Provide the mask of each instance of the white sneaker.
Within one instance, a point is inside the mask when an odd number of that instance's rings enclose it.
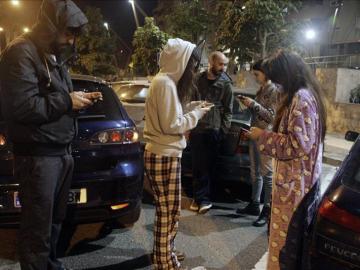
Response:
[[[194,199],[191,204],[189,209],[192,211],[198,212],[199,211],[199,207],[195,201]]]
[[[198,212],[200,213],[198,214],[205,214],[213,205],[210,203],[205,203],[207,204],[203,203],[205,204],[201,204]]]

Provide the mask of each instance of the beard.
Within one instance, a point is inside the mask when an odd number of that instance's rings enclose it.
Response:
[[[73,45],[66,43],[60,43],[55,41],[52,45],[52,51],[58,60],[59,65],[60,64],[64,64],[73,58],[77,55],[75,45]]]
[[[218,70],[213,67],[210,69],[212,74],[217,77],[218,76],[219,76],[225,71],[221,69],[219,70]]]

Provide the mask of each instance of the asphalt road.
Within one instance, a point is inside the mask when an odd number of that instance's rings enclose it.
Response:
[[[202,265],[209,269],[234,270],[252,270],[266,251],[267,241],[266,228],[256,228],[250,225],[256,217],[241,217],[235,214],[236,208],[245,204],[242,200],[248,199],[249,187],[237,184],[224,184],[216,187],[218,195],[213,208],[203,216],[187,210],[190,203],[188,196],[189,186],[185,179],[184,187],[183,208],[179,230],[176,240],[177,249],[186,252],[186,258],[182,265],[190,267]],[[67,256],[62,259],[66,266],[76,269],[122,270],[133,269],[151,269],[149,256],[152,250],[154,209],[151,197],[146,184],[143,205],[143,210],[139,220],[134,226],[126,228],[120,228],[113,224],[107,224],[101,223],[78,226],[73,236],[71,244],[67,252]],[[2,229],[0,233],[0,270],[21,269],[16,261],[15,243],[16,239],[16,230]],[[328,180],[335,171],[334,167],[327,166],[324,171]]]

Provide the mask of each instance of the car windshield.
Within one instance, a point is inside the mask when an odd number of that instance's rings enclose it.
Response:
[[[148,93],[148,86],[146,85],[137,85],[129,84],[127,85],[122,85],[115,90],[116,93],[118,97],[122,102],[135,103],[145,103],[146,97]]]
[[[98,91],[102,92],[103,96],[103,101],[99,101],[92,106],[86,109],[78,111],[76,115],[78,119],[85,119],[104,118],[110,120],[118,119],[122,117],[121,112],[119,108],[119,102],[116,102],[116,97],[114,94],[112,89],[105,85],[94,82],[87,81],[83,80],[73,80],[74,91],[78,91],[93,92]]]

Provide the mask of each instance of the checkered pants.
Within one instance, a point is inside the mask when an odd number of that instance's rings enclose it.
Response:
[[[145,160],[145,169],[154,195],[156,210],[154,234],[153,263],[154,270],[170,270],[179,269],[180,264],[175,254],[175,249],[174,242],[178,227],[178,223],[180,215],[181,199],[181,176],[180,172],[181,168],[180,158],[176,157],[170,157],[157,155],[145,150],[144,158]]]

